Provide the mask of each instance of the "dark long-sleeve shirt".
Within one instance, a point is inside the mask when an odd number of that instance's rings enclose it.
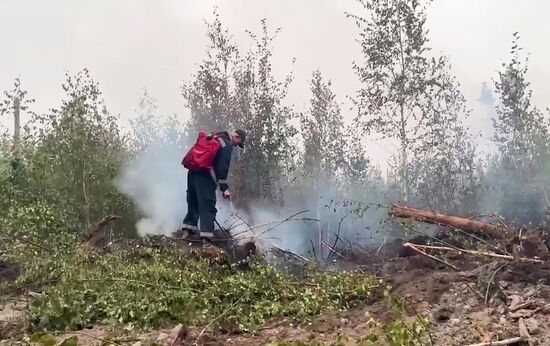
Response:
[[[225,145],[222,145],[219,150],[214,161],[214,171],[218,186],[222,192],[223,192],[229,189],[227,181],[232,154],[233,147],[229,136],[227,132],[220,132],[216,134],[223,140]]]

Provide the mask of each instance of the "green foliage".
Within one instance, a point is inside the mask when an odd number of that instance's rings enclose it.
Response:
[[[109,114],[101,98],[99,87],[90,77],[86,69],[74,76],[68,76],[63,88],[67,95],[59,110],[54,110],[48,115],[41,119],[45,128],[40,135],[40,145],[37,149],[37,161],[42,160],[47,173],[47,182],[62,189],[62,198],[80,206],[79,211],[79,220],[83,229],[115,209],[121,210],[128,207],[128,203],[111,183],[116,176],[123,159],[123,145],[116,122],[117,118]]]
[[[249,199],[265,200],[282,204],[283,189],[288,185],[290,172],[295,168],[296,158],[289,149],[293,147],[292,139],[298,132],[289,122],[295,115],[293,109],[283,105],[292,76],[290,75],[281,81],[274,76],[272,63],[273,43],[278,32],[270,33],[267,22],[262,20],[262,30],[260,36],[248,31],[253,47],[242,57],[238,48],[233,42],[228,30],[223,27],[216,11],[213,23],[207,23],[207,35],[209,42],[207,49],[207,56],[201,63],[192,81],[186,83],[183,89],[183,95],[187,105],[191,112],[191,119],[188,129],[193,139],[198,130],[227,130],[242,128],[247,131],[247,149],[239,154],[239,160],[231,164],[231,186],[235,197],[245,196]]]
[[[340,108],[331,89],[331,80],[325,82],[320,71],[316,69],[313,73],[310,83],[311,97],[309,111],[300,117],[305,149],[303,163],[303,172],[315,182],[313,186],[314,190],[319,190],[323,181],[330,181],[335,183],[337,178],[341,177],[345,163],[344,147],[345,143],[344,136],[344,127],[343,118],[340,112]]]
[[[526,64],[520,58],[519,35],[514,34],[510,61],[504,63],[494,84],[499,101],[494,119],[495,137],[499,152],[489,167],[480,165],[473,138],[461,121],[470,114],[446,57],[432,57],[426,30],[427,11],[423,1],[360,0],[366,16],[353,16],[360,30],[360,46],[365,60],[353,67],[362,86],[355,101],[358,112],[354,123],[347,127],[329,80],[325,80],[318,70],[312,74],[310,107],[300,118],[302,146],[298,145],[295,108],[286,105],[287,93],[293,80],[292,73],[277,79],[273,64],[274,44],[279,30],[271,31],[264,19],[258,35],[248,31],[252,46],[245,51],[235,44],[216,11],[213,23],[207,23],[207,53],[191,80],[185,82],[181,92],[192,117],[184,131],[194,137],[197,130],[243,128],[248,131],[247,150],[237,152],[230,174],[233,192],[237,200],[265,201],[270,207],[315,198],[320,223],[317,232],[337,230],[339,239],[343,220],[360,220],[359,230],[373,219],[386,220],[382,204],[404,198],[420,207],[432,207],[449,212],[470,213],[480,206],[480,195],[485,194],[489,204],[514,222],[523,223],[544,220],[550,183],[549,123],[532,103]],[[75,249],[80,233],[106,214],[116,213],[125,216],[113,229],[118,233],[133,235],[137,209],[113,184],[124,164],[149,148],[186,144],[177,128],[183,124],[174,116],[159,125],[156,101],[144,90],[129,141],[123,136],[118,125],[119,118],[108,111],[98,84],[85,69],[67,77],[62,86],[65,95],[58,107],[43,114],[35,114],[30,107],[32,103],[18,78],[0,101],[0,116],[7,118],[21,110],[30,118],[19,137],[0,130],[0,258],[21,265],[22,273],[15,283],[1,289],[38,287],[46,290],[32,305],[33,326],[39,330],[70,329],[93,323],[123,324],[128,329],[148,329],[174,321],[201,326],[215,319],[218,327],[254,331],[271,317],[291,316],[304,321],[327,310],[347,309],[366,302],[377,290],[377,280],[354,273],[337,274],[308,271],[296,275],[284,274],[261,262],[255,263],[253,271],[243,273],[227,267],[213,266],[199,258],[164,249],[135,248],[114,254],[81,253]],[[402,314],[403,301],[387,296],[396,314],[394,321],[386,326],[370,320],[371,333],[356,340],[343,336],[332,344],[361,344],[420,345],[426,338],[427,322],[422,318],[407,324]],[[369,133],[398,142],[399,149],[387,178],[374,168],[365,153],[363,139]],[[51,334],[38,333],[32,340],[45,345],[55,344]],[[319,345],[323,343],[291,342],[278,345]],[[494,193],[480,189],[480,178]],[[78,339],[69,339],[64,345],[76,344]],[[138,189],[137,194],[148,195],[147,189]],[[369,202],[351,202],[368,196]]]
[[[519,53],[522,48],[519,45],[519,36],[516,31],[512,44],[510,62],[502,64],[503,69],[498,72],[499,77],[495,82],[495,90],[501,101],[496,109],[496,115],[493,119],[495,130],[494,140],[497,144],[503,160],[503,164],[508,168],[532,176],[541,162],[548,157],[548,127],[540,111],[535,107],[531,105],[531,95],[530,84],[525,77],[528,71],[527,58],[524,64],[520,59]]]
[[[440,202],[453,201],[457,194],[468,193],[474,178],[469,172],[473,166],[468,159],[472,157],[473,149],[469,144],[459,117],[468,115],[465,105],[465,100],[458,87],[458,83],[451,73],[448,60],[444,57],[431,57],[425,25],[427,14],[425,2],[414,0],[396,1],[360,0],[367,13],[364,17],[350,14],[361,31],[359,40],[364,58],[363,64],[354,64],[354,69],[362,85],[355,101],[358,113],[355,119],[356,124],[369,133],[374,133],[382,138],[398,141],[399,152],[393,163],[391,178],[399,182],[403,199],[412,200],[416,203],[446,209]],[[428,200],[434,192],[439,193],[436,199]]]
[[[548,166],[550,162],[550,140],[549,124],[540,111],[531,102],[531,93],[530,84],[526,77],[528,69],[527,58],[523,62],[520,55],[522,49],[519,44],[519,36],[516,31],[513,36],[510,60],[502,64],[502,68],[498,73],[498,77],[495,81],[495,92],[499,99],[493,119],[495,132],[493,138],[498,148],[498,155],[493,158],[494,163],[487,168],[484,181],[488,190],[485,194],[487,199],[485,204],[489,206],[491,212],[498,212],[510,221],[516,224],[526,226],[542,226],[547,220],[546,216],[547,208],[547,193],[550,189],[550,182],[548,178]]]
[[[268,346],[361,346],[376,346],[380,345],[397,346],[422,346],[430,343],[426,339],[428,330],[425,318],[419,317],[409,325],[401,320],[397,320],[389,324],[384,326],[372,319],[368,321],[369,329],[368,334],[358,338],[341,335],[334,341],[330,342],[314,341],[287,341],[271,342]]]
[[[35,256],[68,251],[74,244],[76,233],[74,229],[70,229],[71,221],[71,216],[43,202],[38,202],[33,204],[20,206],[15,202],[6,211],[4,217],[0,218],[0,236],[2,240],[0,243],[0,251],[6,255],[11,259],[18,262],[24,262],[26,256]]]
[[[330,309],[347,309],[366,302],[377,291],[378,283],[374,278],[352,273],[338,274],[311,272],[304,278],[294,278],[279,272],[265,264],[257,263],[251,272],[240,272],[228,267],[213,266],[202,259],[185,256],[180,253],[144,247],[139,253],[104,255],[88,254],[77,258],[71,257],[59,258],[57,283],[46,290],[44,296],[33,303],[31,314],[34,326],[48,330],[61,330],[96,323],[116,323],[125,324],[127,328],[147,329],[175,321],[186,324],[203,325],[222,315],[217,323],[246,331],[255,330],[265,322],[267,318],[279,316],[292,316],[302,320]]]
[[[47,333],[36,333],[31,337],[30,341],[41,344],[41,345],[46,346],[55,346],[57,343],[55,336],[51,334]]]
[[[128,157],[128,151],[118,129],[117,118],[109,114],[102,100],[98,84],[93,81],[86,69],[73,76],[68,75],[62,86],[66,96],[58,109],[53,109],[47,114],[40,115],[27,111],[32,116],[21,139],[21,147],[17,157],[5,155],[6,162],[0,161],[0,180],[4,183],[1,188],[4,196],[9,197],[1,201],[16,208],[46,205],[65,216],[58,223],[65,223],[65,227],[81,231],[107,214],[114,212],[126,215],[125,220],[119,224],[121,232],[131,233],[130,224],[134,213],[131,203],[111,184],[118,173],[118,169]],[[11,209],[9,213],[30,211]],[[9,167],[16,163],[17,170]],[[21,90],[18,95],[26,95]],[[0,214],[7,212],[4,208]]]

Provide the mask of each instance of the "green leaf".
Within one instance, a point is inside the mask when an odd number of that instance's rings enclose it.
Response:
[[[73,336],[71,337],[66,339],[58,346],[77,346],[78,344],[78,338],[77,336]]]
[[[39,334],[35,334],[31,337],[31,341],[34,342],[39,343],[44,346],[55,346],[57,342],[55,337],[51,334],[43,333],[37,333]]]

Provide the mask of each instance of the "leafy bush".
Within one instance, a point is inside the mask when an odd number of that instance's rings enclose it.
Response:
[[[216,319],[219,326],[246,331],[253,331],[263,324],[267,318],[279,316],[293,316],[303,321],[309,317],[330,309],[346,309],[365,302],[377,291],[378,283],[375,278],[355,273],[336,274],[312,272],[300,280],[279,272],[270,266],[262,263],[255,263],[251,271],[241,272],[227,266],[214,266],[199,257],[194,257],[173,251],[145,248],[139,254],[139,258],[129,254],[98,255],[93,253],[74,258],[66,258],[63,265],[57,265],[58,283],[48,288],[43,297],[35,301],[31,309],[31,321],[37,329],[58,330],[75,328],[93,323],[122,323],[129,329],[149,329],[174,321],[189,324],[201,325]]]
[[[39,202],[28,205],[20,205],[15,202],[7,210],[4,217],[0,219],[0,237],[4,239],[0,243],[0,251],[9,257],[19,262],[24,262],[34,259],[31,257],[40,257],[50,254],[54,254],[62,252],[68,253],[74,246],[74,242],[76,238],[76,231],[70,229],[70,222],[68,213],[60,211],[44,203]]]

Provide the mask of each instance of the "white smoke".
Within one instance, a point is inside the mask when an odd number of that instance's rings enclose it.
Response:
[[[138,155],[135,159],[125,166],[117,180],[118,189],[132,199],[143,218],[136,223],[136,229],[139,236],[152,235],[160,235],[171,236],[177,229],[181,228],[187,211],[186,193],[187,187],[187,171],[181,164],[181,160],[192,143],[176,143],[172,141],[152,144]],[[217,221],[224,227],[229,227],[234,223],[232,233],[236,234],[240,233],[240,239],[249,239],[255,236],[252,232],[246,232],[253,219],[257,225],[269,224],[265,227],[273,226],[273,222],[277,220],[278,214],[254,208],[249,213],[234,209],[233,205],[221,197],[221,193],[217,190]],[[262,226],[256,229],[261,234]]]
[[[335,235],[340,227],[341,241],[368,244],[379,243],[385,236],[376,232],[382,228],[386,215],[386,209],[371,208],[363,216],[351,212],[354,206],[324,206],[324,201],[314,201],[307,197],[300,201],[291,201],[291,196],[286,199],[286,208],[250,202],[245,211],[236,209],[234,205],[221,197],[221,193],[217,190],[217,221],[225,228],[229,228],[237,240],[242,241],[254,240],[261,248],[279,247],[303,255],[311,254],[312,250],[319,256],[319,247],[326,254],[327,248],[319,244],[319,232],[323,233],[325,242],[331,245],[335,242]],[[143,218],[136,223],[137,235],[161,235],[170,236],[181,227],[187,210],[186,194],[187,184],[187,171],[181,164],[181,159],[193,142],[176,141],[171,140],[151,145],[137,156],[134,160],[124,167],[117,181],[118,188],[133,200]],[[338,199],[338,193],[331,193],[332,187],[326,186],[324,190],[324,199]],[[281,222],[291,215],[309,209],[310,211],[296,216],[299,220],[290,220]],[[320,216],[321,223],[313,221]],[[373,195],[368,198],[377,201]],[[349,215],[342,220],[345,213]]]
[[[136,225],[137,232],[141,236],[148,234],[169,236],[180,227],[186,212],[186,193],[187,185],[185,168],[181,164],[181,160],[185,152],[185,146],[172,143],[161,143],[150,146],[123,169],[117,184],[119,189],[133,200],[144,218],[138,221]]]

